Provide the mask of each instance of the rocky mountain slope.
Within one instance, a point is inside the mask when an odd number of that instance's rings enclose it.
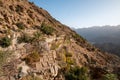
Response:
[[[65,25],[62,24],[51,16],[47,11],[43,9],[38,7],[26,0],[0,0],[0,80],[80,80],[80,79],[75,72],[74,70],[81,71],[80,70],[84,71],[87,70],[83,68],[81,69],[79,68],[82,67],[86,67],[89,69],[87,73],[85,75],[89,73],[94,74],[93,72],[89,72],[91,71],[99,69],[98,73],[101,71],[107,70],[110,72],[118,73],[115,71],[118,71],[120,63],[120,58],[114,55],[100,52],[99,49],[97,49],[91,45],[84,39],[69,28]],[[71,79],[67,79],[70,75],[66,73],[69,72],[72,74],[70,70],[74,71],[74,76],[73,75]],[[94,77],[93,77],[93,79],[98,79]],[[73,68],[77,69],[73,70]]]

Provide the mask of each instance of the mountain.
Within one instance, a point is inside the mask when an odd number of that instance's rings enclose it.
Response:
[[[114,53],[115,54],[120,55],[120,48],[119,50],[120,44],[120,36],[119,38],[120,32],[120,25],[116,26],[109,26],[95,27],[97,26],[93,27],[87,28],[76,29],[76,31],[79,35],[80,34],[90,42],[92,43],[97,47],[104,51],[106,51],[110,53]]]
[[[0,0],[0,80],[82,80],[87,80],[102,79],[107,77],[107,75],[111,76],[111,75],[115,77],[116,78],[114,79],[119,78],[120,64],[120,59],[118,56],[111,54],[101,52],[101,51],[90,44],[83,38],[76,33],[75,31],[71,30],[68,26],[64,25],[55,19],[45,10],[28,1],[29,0]],[[114,76],[118,75],[118,77]]]

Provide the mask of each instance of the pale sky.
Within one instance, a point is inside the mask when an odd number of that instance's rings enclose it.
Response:
[[[120,23],[120,0],[29,0],[33,2],[40,7],[41,7],[46,10],[55,18],[62,23],[71,27],[78,28],[89,27],[94,26],[111,25],[119,25]]]

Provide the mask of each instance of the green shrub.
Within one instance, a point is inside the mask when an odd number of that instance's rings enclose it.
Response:
[[[35,32],[34,35],[33,39],[35,40],[39,40],[39,38],[40,38],[42,34],[39,32]]]
[[[40,29],[41,29],[42,32],[48,35],[53,35],[51,34],[55,31],[54,30],[52,27],[45,24],[42,24]]]
[[[70,70],[65,73],[65,79],[68,80],[89,80],[90,78],[88,74],[88,69],[85,67],[79,68],[81,67],[73,67],[75,68],[71,68]]]
[[[16,12],[21,13],[19,12],[23,12],[23,7],[21,5],[17,5],[16,8]]]
[[[74,62],[70,57],[66,57],[66,63],[72,65],[74,64]]]
[[[77,76],[71,73],[67,73],[65,76],[66,80],[77,80]]]
[[[93,67],[90,66],[91,78],[94,80],[95,79],[96,80],[102,78],[105,74],[109,73],[106,71],[106,69],[99,67],[95,67],[91,66]],[[94,60],[91,59],[91,62],[94,63]]]
[[[11,38],[5,37],[4,37],[0,39],[0,45],[4,48],[10,46],[12,42]]]
[[[18,38],[18,43],[24,43],[22,42],[26,43],[29,43],[33,41],[33,37],[32,37],[25,33],[24,33],[19,37]]]
[[[20,23],[16,23],[16,26],[20,29],[25,29],[25,25],[21,22]]]
[[[104,74],[103,80],[118,80],[116,75],[114,74],[106,74],[105,76]]]

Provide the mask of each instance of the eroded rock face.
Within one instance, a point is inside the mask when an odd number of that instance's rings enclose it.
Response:
[[[3,48],[1,44],[0,47],[0,53],[5,53],[4,56],[0,54],[0,56],[3,60],[0,59],[0,70],[0,80],[23,80],[27,77],[30,80],[29,78],[34,78],[30,75],[34,75],[34,77],[37,77],[43,80],[65,80],[65,78],[62,72],[60,71],[63,69],[68,68],[68,66],[72,67],[76,66],[83,67],[81,66],[94,67],[92,66],[96,67],[98,66],[102,68],[107,67],[107,68],[112,70],[113,68],[118,67],[120,66],[120,58],[114,55],[109,54],[100,52],[100,51],[92,46],[85,40],[81,37],[79,36],[73,31],[66,26],[62,24],[58,21],[51,17],[49,13],[41,8],[38,7],[31,3],[26,0],[0,0],[0,40],[2,39],[1,38],[5,37],[5,41],[3,44],[8,46]],[[41,29],[41,25],[43,27],[43,24],[47,24]],[[12,42],[8,45],[9,40],[10,41]],[[8,55],[7,52],[11,52]]]

